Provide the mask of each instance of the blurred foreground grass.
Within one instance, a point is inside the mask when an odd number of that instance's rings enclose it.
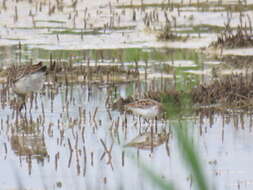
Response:
[[[177,139],[178,145],[178,149],[184,161],[186,166],[190,171],[193,178],[193,182],[195,185],[196,189],[201,190],[206,190],[210,189],[208,185],[206,177],[203,169],[201,163],[201,158],[197,151],[198,147],[194,144],[194,140],[188,134],[188,125],[186,121],[184,121],[178,120],[173,123],[172,131],[174,132]],[[160,177],[159,174],[155,173],[153,169],[149,168],[146,164],[140,161],[139,160],[140,167],[143,172],[153,183],[159,187],[159,189],[166,190],[178,190],[175,186],[174,182],[172,181],[168,181]]]

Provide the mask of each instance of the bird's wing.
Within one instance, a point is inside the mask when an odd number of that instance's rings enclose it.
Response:
[[[46,69],[46,66],[44,66],[43,67],[42,62],[38,62],[40,63],[32,65],[21,66],[16,68],[15,70],[16,74],[15,78],[14,83],[19,80],[25,76],[36,72],[40,70],[40,69],[45,67]]]

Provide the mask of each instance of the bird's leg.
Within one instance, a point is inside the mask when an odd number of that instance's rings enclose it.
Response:
[[[151,124],[149,119],[145,118],[143,118],[145,122],[145,125],[147,122],[147,125],[145,131],[146,133],[147,131],[150,127]]]
[[[26,96],[20,96],[22,95],[18,96],[21,102],[19,104],[18,111],[21,112],[21,110],[25,107],[26,110],[26,106],[25,102]]]
[[[27,107],[25,102],[22,104],[24,104],[25,112],[27,112]]]
[[[158,119],[156,115],[155,120],[155,130],[156,134],[158,129],[157,128],[157,123]]]
[[[154,143],[153,144],[154,132],[154,127],[155,126],[151,125],[151,138],[150,136],[151,140],[151,153],[153,153],[153,149]]]
[[[141,135],[141,118],[142,117],[138,116],[139,126],[139,131]]]
[[[19,103],[18,110],[20,113],[22,109],[23,109],[24,105],[22,102],[20,105]]]
[[[149,124],[150,124],[149,120],[145,118],[144,117],[144,121]]]
[[[19,111],[20,113],[24,107],[26,111],[26,106],[25,102],[21,102],[18,109]]]

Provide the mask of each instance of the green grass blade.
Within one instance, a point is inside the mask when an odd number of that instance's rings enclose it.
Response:
[[[139,166],[144,175],[152,182],[156,185],[162,190],[175,190],[175,189],[174,185],[170,182],[164,179],[160,176],[152,169],[145,164],[144,162],[139,159],[137,160],[136,156],[135,156],[132,154],[128,154],[128,157],[132,159],[135,163],[135,164]]]
[[[165,179],[163,179],[151,169],[145,165],[143,164],[140,165],[143,172],[149,179],[161,189],[164,190],[175,190],[175,189],[172,183],[167,182]]]
[[[177,124],[174,128],[177,136],[179,146],[179,150],[188,167],[191,169],[194,179],[199,190],[207,190],[209,189],[208,186],[201,164],[200,158],[192,141],[188,135],[187,130],[186,124],[182,125],[182,124],[180,121],[178,126]]]

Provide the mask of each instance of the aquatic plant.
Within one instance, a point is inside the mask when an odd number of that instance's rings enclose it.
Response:
[[[206,105],[215,104],[222,104],[223,106],[244,108],[251,107],[253,106],[250,100],[253,98],[253,92],[252,94],[253,84],[253,75],[251,74],[246,74],[246,76],[236,74],[232,74],[223,78],[218,79],[209,84],[201,84],[198,86],[192,89],[192,99],[194,103],[202,104]]]
[[[247,14],[247,24],[245,20],[244,22],[242,16],[240,16],[240,23],[236,29],[235,31],[230,25],[231,21],[231,18],[228,18],[227,24],[225,24],[225,30],[219,34],[216,41],[211,43],[210,46],[214,47],[229,48],[233,48],[248,47],[253,46],[252,29],[252,23],[250,18]]]
[[[178,35],[174,32],[173,31],[171,25],[168,23],[166,23],[164,27],[159,32],[157,36],[157,39],[160,41],[166,41],[171,40],[169,41],[182,40],[186,40],[187,38],[188,37],[183,37]]]

